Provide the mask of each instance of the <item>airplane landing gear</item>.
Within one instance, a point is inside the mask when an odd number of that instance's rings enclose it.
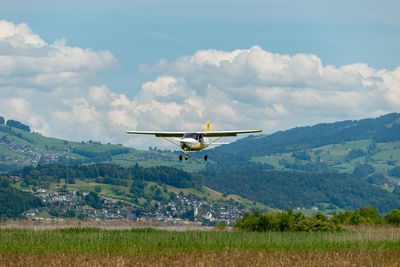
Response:
[[[208,157],[206,154],[204,157],[204,161],[207,161]]]
[[[186,151],[184,156],[185,160],[188,160],[188,154]],[[181,155],[179,155],[179,160],[182,161],[183,160],[183,156]]]

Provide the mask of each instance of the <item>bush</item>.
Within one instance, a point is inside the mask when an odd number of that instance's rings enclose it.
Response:
[[[304,231],[308,232],[323,231],[337,231],[342,229],[333,221],[328,219],[321,213],[317,213],[314,217],[310,217],[306,216],[301,213],[293,213],[289,208],[288,212],[283,212],[271,214],[259,214],[258,212],[252,213],[254,214],[245,213],[243,217],[238,220],[234,226],[241,230],[262,232],[267,231]]]
[[[336,224],[333,221],[325,219],[318,219],[315,215],[314,217],[302,216],[296,223],[294,229],[295,231],[312,232],[326,232],[331,231],[329,232],[338,231],[342,229]]]
[[[384,219],[386,222],[386,223],[394,225],[400,225],[400,210],[398,209],[393,209],[392,212],[385,215]]]
[[[227,226],[226,223],[227,222],[218,222],[220,223],[216,223],[214,227],[215,231],[216,230],[222,231],[225,230]]]

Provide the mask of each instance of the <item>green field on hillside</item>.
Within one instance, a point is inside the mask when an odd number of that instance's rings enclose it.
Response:
[[[368,139],[364,140],[352,141],[339,144],[332,144],[303,151],[309,155],[309,160],[296,159],[293,155],[295,153],[289,153],[266,155],[262,157],[253,157],[251,161],[265,164],[269,164],[273,166],[277,169],[292,170],[284,164],[293,164],[300,166],[323,164],[327,167],[337,171],[352,174],[356,166],[362,164],[370,164],[375,169],[375,173],[382,175],[390,181],[396,183],[400,182],[399,178],[390,176],[389,171],[396,166],[400,166],[400,146],[399,142],[383,143],[378,143],[374,144],[372,140]],[[349,153],[353,150],[364,151],[362,156],[354,158],[348,158]]]

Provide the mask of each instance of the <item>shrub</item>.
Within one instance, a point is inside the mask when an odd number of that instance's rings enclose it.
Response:
[[[320,219],[319,220],[317,216],[312,217],[304,216],[303,215],[296,223],[294,227],[295,232],[296,231],[311,232],[317,232],[338,231],[342,229],[336,224],[333,221],[325,219]]]
[[[384,220],[389,224],[396,225],[400,225],[400,210],[398,209],[393,209],[392,212],[385,215]]]
[[[315,217],[310,217],[306,216],[301,213],[293,213],[289,208],[288,212],[284,212],[269,214],[259,214],[258,212],[252,213],[254,214],[245,213],[243,217],[238,220],[234,226],[241,230],[262,232],[267,231],[304,231],[308,232],[323,231],[337,231],[341,229],[334,221],[328,219],[321,213],[317,213]]]
[[[214,229],[221,231],[225,230],[227,226],[226,223],[227,222],[220,222],[215,224]]]

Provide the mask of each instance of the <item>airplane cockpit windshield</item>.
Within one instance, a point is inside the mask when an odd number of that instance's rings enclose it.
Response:
[[[185,133],[183,137],[184,138],[189,138],[196,139],[197,135],[197,133]]]
[[[183,137],[184,138],[190,138],[200,141],[202,139],[203,139],[204,136],[202,134],[192,133],[185,133]]]

